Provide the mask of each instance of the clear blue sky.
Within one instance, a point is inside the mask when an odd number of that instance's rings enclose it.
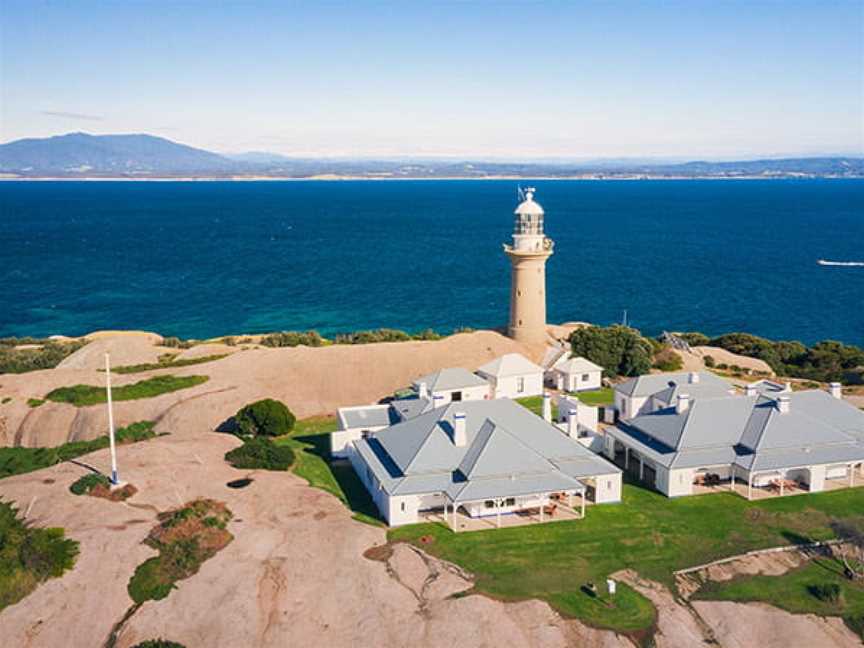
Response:
[[[140,1],[52,2],[1,0],[0,141],[78,131],[97,133],[147,132],[208,149],[227,152],[262,150],[301,155],[434,155],[500,157],[602,157],[647,156],[706,158],[864,153],[864,1],[828,1],[536,2],[144,2]]]

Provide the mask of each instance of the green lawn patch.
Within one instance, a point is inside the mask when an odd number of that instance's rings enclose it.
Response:
[[[354,514],[354,518],[360,521],[378,526],[382,525],[377,509],[362,483],[356,475],[350,463],[344,460],[330,461],[328,433],[337,430],[337,423],[334,417],[314,417],[298,421],[291,434],[275,439],[276,445],[288,445],[295,453],[294,473],[303,478],[312,486],[330,493],[340,499]]]
[[[111,368],[112,373],[127,374],[138,373],[158,369],[182,367],[211,362],[227,357],[229,354],[214,354],[195,358],[177,359],[174,354],[167,354],[159,358],[158,363],[145,363],[133,365],[126,365]]]
[[[529,396],[531,397],[526,397],[515,399],[519,404],[528,409],[540,417],[542,417],[542,412],[543,396]],[[558,409],[554,399],[551,404],[551,413],[553,420],[556,420],[558,416]]]
[[[120,401],[141,399],[154,397],[167,393],[196,386],[205,382],[210,378],[206,376],[185,376],[181,377],[168,375],[151,378],[127,385],[118,386],[112,389],[113,400]],[[88,406],[107,402],[106,388],[80,384],[69,387],[64,387],[53,390],[46,395],[46,399],[56,402],[67,403],[80,407]]]
[[[161,513],[158,517],[159,523],[150,532],[143,543],[159,551],[159,555],[149,559],[137,567],[128,585],[128,592],[137,606],[149,600],[159,600],[167,597],[177,581],[187,578],[197,573],[201,565],[233,540],[232,534],[225,529],[233,514],[223,504],[209,499],[196,499],[180,508]]]
[[[694,599],[745,602],[756,601],[766,603],[796,614],[816,614],[822,616],[839,616],[847,620],[847,625],[864,638],[864,582],[850,580],[844,576],[843,563],[828,557],[814,559],[803,566],[779,576],[742,576],[726,582],[708,582],[694,595]]]
[[[811,540],[824,540],[834,536],[828,525],[832,518],[860,518],[864,509],[864,489],[851,489],[751,503],[729,492],[672,499],[629,483],[624,486],[622,503],[589,507],[586,519],[486,531],[455,533],[440,524],[419,524],[389,530],[390,541],[408,541],[475,574],[477,590],[504,599],[540,598],[548,601],[562,613],[579,618],[595,626],[626,632],[649,629],[653,616],[638,611],[650,602],[621,602],[614,608],[602,607],[580,588],[586,583],[604,584],[609,574],[624,568],[633,568],[643,576],[674,588],[672,571],[757,549]],[[625,606],[632,606],[632,614],[624,613]],[[642,597],[628,591],[624,597]]]
[[[46,400],[42,399],[34,398],[29,398],[27,401],[27,405],[31,408],[35,408],[40,406],[44,404]]]
[[[576,395],[580,402],[594,406],[604,406],[613,404],[614,400],[613,392],[613,388],[601,388],[601,389],[579,392]]]
[[[60,577],[66,571],[73,567],[79,550],[78,542],[65,538],[63,528],[42,528],[33,526],[18,516],[18,510],[11,504],[0,500],[0,610],[21,600],[35,589],[40,583],[52,578]]]
[[[6,447],[0,448],[0,479],[14,475],[21,474],[48,467],[109,446],[109,439],[107,435],[93,440],[72,442],[50,448],[40,448]],[[154,423],[149,421],[140,421],[115,431],[115,438],[118,444],[132,443],[146,440],[158,436],[153,430]]]

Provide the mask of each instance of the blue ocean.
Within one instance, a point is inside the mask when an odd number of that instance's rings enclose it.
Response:
[[[80,335],[97,329],[143,329],[192,338],[267,331],[316,329],[324,334],[378,327],[448,331],[458,327],[488,328],[504,325],[508,314],[509,266],[501,246],[510,239],[517,181],[401,181],[89,182],[0,182],[0,336]],[[864,261],[864,180],[682,181],[538,181],[536,198],[546,209],[546,233],[555,240],[555,253],[547,265],[549,322],[580,320],[604,324],[621,321],[625,310],[630,323],[650,335],[666,330],[697,330],[712,334],[742,330],[777,339],[795,339],[810,343],[826,338],[864,345],[864,267],[819,266],[817,259]]]

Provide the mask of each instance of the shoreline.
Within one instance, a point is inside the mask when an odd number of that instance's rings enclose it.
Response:
[[[737,176],[616,176],[606,177],[584,176],[512,176],[507,175],[476,177],[454,176],[428,177],[386,177],[321,175],[323,176],[293,177],[263,176],[218,177],[212,176],[193,177],[189,176],[131,177],[0,177],[0,182],[242,182],[311,182],[378,181],[498,181],[507,180],[530,181],[586,181],[590,182],[621,181],[702,181],[706,180],[725,181],[744,180],[748,181],[803,180],[864,180],[864,176],[807,175]]]

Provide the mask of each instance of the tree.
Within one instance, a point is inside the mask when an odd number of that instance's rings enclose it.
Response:
[[[648,372],[651,367],[653,352],[652,344],[635,329],[620,325],[607,327],[598,327],[594,326],[577,329],[572,333],[570,339],[572,352],[576,356],[582,356],[604,368],[604,374],[611,375],[637,376]]]
[[[838,552],[843,563],[848,578],[853,579],[864,579],[864,530],[849,522],[841,520],[834,520],[830,523],[830,527],[842,544]]]
[[[243,445],[226,453],[224,457],[234,468],[245,469],[287,470],[293,464],[295,456],[291,448],[283,445],[278,446],[269,439],[260,437],[256,437],[245,441]]]
[[[280,436],[289,433],[295,425],[296,417],[282,402],[272,399],[264,399],[245,406],[239,410],[235,416],[235,420],[238,432],[243,435],[249,435]]]

